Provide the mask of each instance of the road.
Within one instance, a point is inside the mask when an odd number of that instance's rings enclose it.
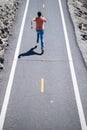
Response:
[[[15,23],[14,29],[15,33],[15,37],[9,42],[16,43],[11,45],[12,47],[12,52],[10,52],[10,57],[8,53],[10,59],[9,68],[8,77],[3,85],[6,85],[6,91],[4,95],[1,109],[0,122],[0,130],[59,130],[87,130],[87,124],[86,126],[87,116],[87,85],[87,76],[86,69],[84,64],[76,42],[73,26],[70,18],[67,6],[67,2],[62,0],[26,0],[22,2],[17,18],[18,16],[17,27]],[[47,21],[45,27],[45,51],[43,55],[41,55],[40,43],[36,48],[36,32],[34,27],[31,31],[30,27],[31,19],[37,15],[37,11],[41,10],[45,17],[46,15]],[[22,54],[20,58],[17,57]],[[44,3],[44,8],[42,7]]]

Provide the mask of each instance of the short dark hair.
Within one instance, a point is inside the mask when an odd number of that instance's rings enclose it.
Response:
[[[38,17],[39,17],[43,14],[40,12],[41,11],[37,12]]]

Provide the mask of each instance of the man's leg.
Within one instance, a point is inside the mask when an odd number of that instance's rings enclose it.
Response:
[[[44,30],[41,30],[41,36],[40,34],[41,42],[41,48],[43,51],[44,47]]]
[[[39,31],[37,29],[37,41],[35,42],[39,43]]]

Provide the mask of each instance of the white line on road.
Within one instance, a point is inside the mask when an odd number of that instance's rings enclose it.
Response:
[[[71,74],[73,84],[75,96],[78,110],[80,121],[82,130],[87,130],[86,122],[84,113],[83,108],[81,101],[79,90],[77,81],[74,67],[72,56],[70,48],[70,45],[68,36],[65,22],[63,10],[61,0],[58,0],[59,5],[61,14],[62,21],[64,32],[66,44],[67,51],[69,63]]]
[[[29,4],[29,0],[27,0],[24,13],[21,26],[19,35],[17,44],[14,57],[11,70],[9,78],[7,87],[4,100],[1,112],[0,117],[0,130],[4,129],[3,128],[4,123],[7,109],[10,96],[13,82],[15,71],[17,63],[18,57],[19,52],[22,38],[23,34],[24,27],[27,13]]]

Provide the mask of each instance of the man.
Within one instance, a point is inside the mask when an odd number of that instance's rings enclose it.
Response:
[[[44,52],[44,23],[46,22],[46,18],[44,16],[43,17],[41,12],[40,12],[38,12],[37,15],[39,17],[37,17],[33,19],[32,18],[31,24],[31,28],[33,28],[33,22],[37,23],[36,24],[37,40],[36,42],[39,43],[39,38],[41,41],[41,49],[43,54]]]

